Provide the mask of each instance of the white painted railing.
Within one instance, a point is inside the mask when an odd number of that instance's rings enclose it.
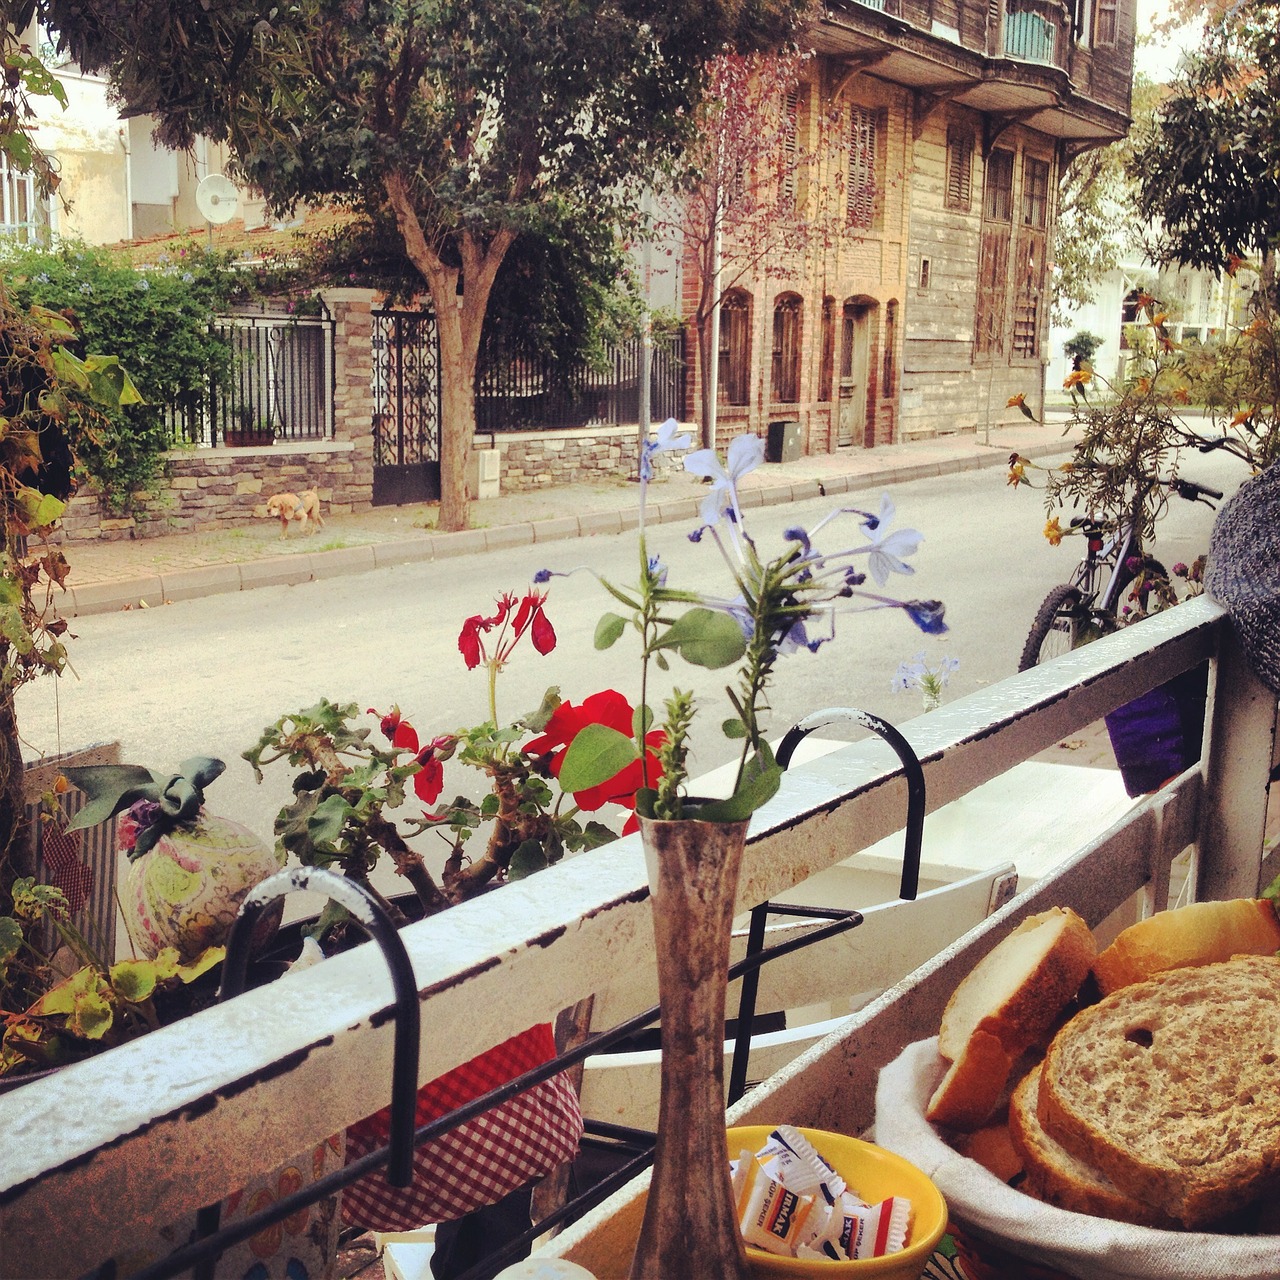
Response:
[[[138,1232],[222,1197],[386,1103],[391,1071],[390,980],[365,947],[0,1097],[0,1277],[75,1276],[126,1248]],[[1199,896],[1220,897],[1257,892],[1268,779],[1275,755],[1276,699],[1246,670],[1222,611],[1203,598],[917,719],[903,729],[924,762],[932,811],[1094,721],[1105,712],[1208,657],[1216,659],[1206,760],[1083,851],[1075,850],[1071,812],[1062,813],[1062,866],[738,1104],[736,1118],[773,1117],[856,1130],[868,1124],[874,1072],[904,1044],[932,1032],[956,972],[976,960],[1022,915],[1052,903],[1072,904],[1094,923],[1137,891],[1161,904],[1172,858],[1197,842]],[[653,960],[645,876],[639,843],[631,838],[586,855],[404,931],[423,1001],[422,1080],[430,1078]],[[897,830],[905,810],[905,784],[887,747],[862,742],[790,771],[777,798],[754,819],[738,893],[743,911]],[[629,1189],[561,1236],[551,1247],[608,1276],[618,1274],[634,1236],[637,1189]]]

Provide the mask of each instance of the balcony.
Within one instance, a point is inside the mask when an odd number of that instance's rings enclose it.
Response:
[[[0,1097],[0,1128],[7,1136],[0,1188],[0,1276],[79,1275],[129,1248],[141,1232],[218,1200],[384,1104],[392,1070],[391,983],[365,949],[342,956]],[[1203,899],[1252,895],[1276,870],[1262,854],[1268,779],[1276,754],[1276,698],[1245,668],[1222,610],[1203,597],[903,726],[925,767],[930,812],[966,795],[1147,689],[1211,659],[1210,729],[1205,759],[1080,848],[1072,796],[1061,801],[1059,859],[1035,883],[743,1099],[731,1112],[732,1123],[792,1122],[858,1133],[871,1122],[875,1074],[905,1044],[932,1034],[955,980],[1023,917],[1053,905],[1072,905],[1094,926],[1127,902],[1157,910],[1167,899],[1171,862],[1194,845],[1193,883]],[[632,970],[653,963],[647,888],[640,845],[632,838],[568,862],[404,932],[422,1002],[421,1080],[430,1079],[584,996],[626,982]],[[780,794],[755,817],[744,863],[737,904],[744,911],[894,833],[901,824],[907,784],[889,750],[859,742],[789,771]],[[605,1277],[625,1273],[644,1184],[639,1179],[545,1247]],[[1018,862],[1019,850],[1005,846],[992,855]]]
[[[1132,70],[1132,40],[1093,49],[1074,41],[1072,7],[1061,0],[1009,0],[997,5],[961,0],[832,0],[810,32],[815,49],[849,68],[913,89],[925,113],[940,101],[954,102],[995,117],[1015,120],[1049,136],[1071,141],[1110,141],[1123,136],[1127,128]]]

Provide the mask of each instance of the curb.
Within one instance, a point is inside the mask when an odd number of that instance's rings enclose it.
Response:
[[[567,515],[452,533],[431,533],[418,538],[339,549],[140,575],[136,578],[71,587],[55,610],[59,617],[72,618],[148,607],[269,586],[296,585],[385,568],[582,537],[623,532],[639,526],[639,504],[632,508]],[[826,477],[777,482],[741,490],[742,505],[753,508],[831,496],[908,481],[1006,465],[1008,452],[993,445],[989,450],[942,460],[906,463],[858,473],[839,473]],[[692,521],[701,505],[698,498],[677,498],[650,504],[645,515],[655,524]],[[1061,439],[1021,448],[1023,457],[1038,458],[1070,451],[1070,443]]]

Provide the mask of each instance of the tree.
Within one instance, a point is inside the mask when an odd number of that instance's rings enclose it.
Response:
[[[803,55],[793,53],[724,54],[709,66],[696,141],[687,153],[676,220],[698,263],[699,293],[692,320],[698,335],[701,393],[700,414],[704,446],[714,447],[715,399],[713,370],[718,354],[715,314],[729,292],[758,269],[781,277],[795,257],[826,230],[822,201],[810,198],[807,177],[818,170],[823,145],[802,137],[798,106]],[[820,121],[818,137],[826,138]]]
[[[1138,187],[1138,213],[1160,225],[1157,253],[1162,260],[1219,272],[1256,253],[1267,265],[1280,231],[1280,107],[1275,96],[1280,85],[1280,9],[1274,3],[1254,1],[1208,23],[1204,47],[1185,61],[1147,129],[1137,136],[1130,171]]]
[[[1093,301],[1097,284],[1118,265],[1125,253],[1139,244],[1143,227],[1135,208],[1135,184],[1128,171],[1132,161],[1132,139],[1128,137],[1104,147],[1091,149],[1074,158],[1067,167],[1060,187],[1058,216],[1055,231],[1053,275],[1055,323],[1064,323],[1068,311]],[[1150,120],[1160,88],[1139,72],[1134,81],[1132,109],[1138,129]]]
[[[241,173],[280,211],[302,200],[334,200],[394,217],[406,255],[426,286],[435,309],[442,359],[441,528],[467,526],[466,461],[474,431],[474,379],[484,317],[498,269],[518,236],[575,210],[622,215],[633,205],[635,189],[673,161],[691,135],[705,64],[726,44],[752,50],[784,40],[808,8],[804,0],[603,0],[299,0],[267,10],[253,0],[175,6],[168,0],[37,0],[41,16],[83,68],[106,71],[127,112],[155,114],[162,142],[187,147],[198,133],[231,141]]]

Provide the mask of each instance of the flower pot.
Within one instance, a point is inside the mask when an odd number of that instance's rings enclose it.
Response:
[[[274,431],[267,429],[228,429],[223,432],[223,444],[228,447],[256,447],[269,446],[274,443]]]
[[[1207,696],[1208,664],[1182,674],[1108,714],[1105,718],[1107,729],[1128,796],[1134,797],[1155,790],[1201,758]]]
[[[658,970],[662,1036],[659,1117],[654,1164],[642,1228],[630,1272],[631,1280],[701,1280],[709,1276],[746,1279],[750,1274],[734,1210],[726,1155],[723,1062],[725,999],[735,895],[747,824],[639,819],[650,880]]]

